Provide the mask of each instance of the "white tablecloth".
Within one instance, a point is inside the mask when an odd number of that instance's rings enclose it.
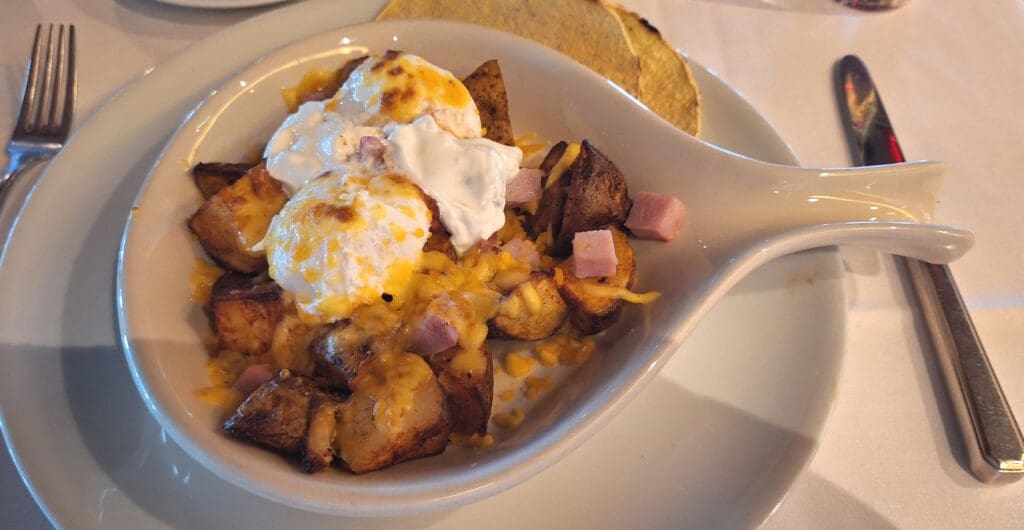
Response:
[[[850,163],[831,85],[833,62],[846,53],[860,54],[872,71],[908,158],[934,158],[948,163],[949,174],[936,219],[940,222],[970,227],[978,237],[974,250],[952,266],[1011,406],[1024,416],[1024,263],[1024,239],[1021,235],[1024,93],[1024,5],[1020,0],[949,1],[913,0],[897,11],[868,14],[843,8],[827,0],[623,0],[659,27],[665,37],[740,91],[776,127],[806,166],[842,166]],[[1024,482],[996,487],[978,484],[965,468],[966,458],[921,320],[910,309],[907,286],[891,258],[868,252],[843,250],[849,297],[847,356],[834,411],[812,462],[765,528],[1024,528]],[[80,117],[85,117],[120,87],[183,48],[221,28],[268,9],[208,11],[162,5],[148,0],[4,0],[0,23],[0,134],[11,130],[32,34],[36,22],[72,22],[78,26],[80,51]],[[48,525],[21,484],[6,452],[0,458],[0,528],[36,528]]]

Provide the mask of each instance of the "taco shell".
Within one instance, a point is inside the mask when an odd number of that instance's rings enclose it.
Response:
[[[560,51],[612,81],[634,96],[640,96],[640,62],[633,52],[616,16],[599,0],[394,0],[377,16],[377,20],[418,18],[455,20],[486,26],[520,35]]]
[[[609,9],[621,20],[623,28],[640,60],[641,70],[639,99],[656,113],[679,128],[695,136],[700,134],[700,120],[699,91],[690,69],[685,60],[661,36],[658,30],[646,20],[638,15],[618,5],[608,4]]]

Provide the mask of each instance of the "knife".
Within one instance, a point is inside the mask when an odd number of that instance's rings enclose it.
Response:
[[[931,337],[968,452],[971,469],[978,479],[986,483],[1004,483],[1018,480],[1024,476],[1024,439],[994,372],[948,266],[930,264],[916,260],[899,258],[906,268]],[[877,90],[863,62],[857,56],[847,55],[837,65],[836,90],[843,121],[857,165],[874,165],[904,162],[904,156]]]

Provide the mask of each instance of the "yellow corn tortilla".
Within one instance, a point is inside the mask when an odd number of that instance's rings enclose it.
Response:
[[[617,17],[598,0],[394,0],[377,16],[377,20],[418,18],[455,20],[478,24],[513,33],[544,44],[569,56],[614,82],[634,96],[640,96],[640,62],[633,52]]]
[[[700,134],[700,120],[699,91],[687,62],[661,36],[659,31],[645,19],[638,15],[617,5],[609,4],[609,8],[621,21],[623,28],[640,60],[641,70],[639,99],[656,113],[679,128],[695,136]]]

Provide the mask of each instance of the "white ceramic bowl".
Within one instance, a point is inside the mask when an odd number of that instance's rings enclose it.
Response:
[[[827,221],[876,220],[901,221],[924,220],[929,216],[942,174],[938,167],[891,168],[867,175],[840,172],[798,171],[744,159],[694,140],[649,113],[621,90],[568,59],[528,40],[474,26],[443,22],[412,21],[368,24],[336,30],[306,39],[266,56],[215,91],[184,123],[154,167],[133,208],[123,240],[118,269],[118,309],[122,340],[134,380],[149,409],[179,445],[218,475],[262,496],[303,509],[349,515],[396,515],[449,508],[500,492],[535,474],[583,442],[650,379],[715,300],[749,271],[777,255],[840,241],[867,243],[945,261],[960,255],[971,243],[968,235],[954,230],[938,231],[911,224],[815,225]],[[295,83],[311,67],[337,68],[348,56],[388,49],[409,50],[462,76],[486,59],[499,58],[508,87],[513,123],[519,133],[534,131],[547,140],[590,138],[620,166],[633,189],[674,193],[688,203],[689,217],[683,234],[671,244],[638,242],[638,290],[660,289],[665,295],[655,305],[628,308],[613,330],[600,340],[599,353],[577,370],[560,372],[557,388],[529,406],[526,421],[491,448],[480,450],[451,448],[443,454],[357,477],[335,470],[314,475],[302,474],[291,460],[222,433],[223,412],[199,400],[193,392],[207,385],[202,338],[209,328],[206,316],[190,299],[189,276],[202,252],[184,224],[197,207],[197,193],[187,171],[198,161],[235,161],[263,143],[286,115],[278,90]],[[829,208],[806,208],[808,196]]]

